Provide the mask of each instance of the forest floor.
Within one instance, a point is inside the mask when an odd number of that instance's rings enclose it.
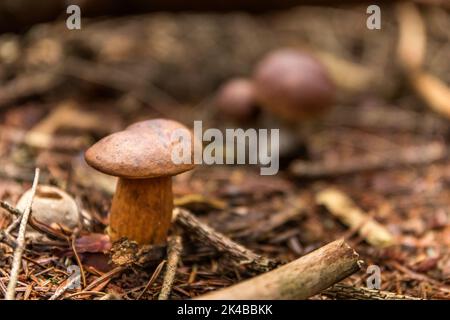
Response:
[[[159,14],[88,22],[80,33],[64,31],[60,23],[41,24],[23,35],[0,35],[0,54],[4,62],[0,66],[0,200],[14,205],[31,185],[36,167],[41,169],[39,185],[51,184],[63,189],[75,199],[83,215],[83,227],[79,231],[54,229],[48,240],[28,245],[24,254],[16,291],[18,299],[48,299],[67,284],[70,265],[82,266],[85,282],[82,289],[65,289],[57,299],[91,299],[113,294],[125,299],[156,299],[161,291],[164,269],[161,263],[166,258],[165,248],[149,248],[146,263],[137,263],[139,255],[133,245],[124,243],[122,248],[112,247],[106,234],[107,218],[115,183],[114,178],[97,173],[83,162],[83,151],[95,141],[136,121],[156,117],[176,119],[190,126],[195,119],[202,119],[208,127],[224,128],[224,124],[211,103],[215,88],[227,77],[248,74],[255,61],[270,48],[303,44],[359,65],[360,74],[370,74],[370,84],[351,79],[353,75],[346,75],[337,106],[323,118],[307,124],[301,136],[293,136],[301,146],[294,154],[282,155],[281,172],[274,176],[261,176],[257,167],[233,166],[202,166],[174,178],[175,206],[186,208],[203,222],[254,252],[283,263],[296,259],[334,240],[344,238],[360,255],[366,266],[342,282],[357,287],[366,287],[367,266],[377,265],[381,272],[381,289],[402,295],[428,299],[450,299],[450,169],[448,120],[429,109],[405,83],[398,68],[392,67],[397,33],[393,9],[386,13],[386,30],[368,38],[366,27],[355,28],[362,19],[357,10],[306,8],[259,17],[236,13],[225,15],[201,14]],[[235,261],[209,243],[199,240],[181,226],[174,223],[170,236],[181,235],[183,247],[170,299],[185,299],[228,286],[254,276],[257,272]],[[426,68],[448,84],[450,41],[449,11],[434,8],[423,10],[428,30]],[[391,238],[388,246],[381,245],[362,232],[364,224],[349,226],[345,219],[320,200],[322,191],[336,188],[361,211],[367,221],[376,221]],[[15,244],[13,239],[4,236],[0,244],[0,297],[6,293]],[[5,230],[15,218],[6,210],[0,209],[0,229]],[[133,263],[121,267],[116,261],[123,251],[131,254]],[[54,116],[60,110],[78,110],[68,119]],[[317,294],[313,299],[330,299],[330,293]],[[38,135],[43,126],[48,130],[45,137]]]

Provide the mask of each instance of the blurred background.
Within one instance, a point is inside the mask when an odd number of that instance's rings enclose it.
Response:
[[[202,0],[130,1],[82,0],[64,1],[2,0],[0,9],[0,197],[14,204],[32,180],[35,166],[43,168],[41,182],[56,185],[70,192],[95,219],[91,227],[99,232],[104,226],[114,185],[113,178],[101,175],[87,167],[83,159],[83,151],[97,140],[136,121],[158,117],[175,119],[191,127],[194,120],[202,120],[205,127],[280,128],[281,173],[272,177],[259,177],[257,168],[206,166],[176,178],[174,186],[179,203],[197,212],[214,227],[256,251],[288,261],[339,237],[348,238],[364,258],[383,267],[383,289],[424,297],[448,298],[450,267],[449,191],[450,169],[448,158],[450,107],[450,2],[446,0],[380,1],[381,29],[370,30],[367,26],[369,2],[328,0],[228,1],[220,4]],[[387,227],[396,240],[393,249],[379,249],[329,215],[314,199],[315,192],[327,186],[339,187],[372,217]],[[216,274],[208,250],[185,260],[180,276],[181,281],[189,276],[195,264],[202,279],[221,279],[209,284],[209,289],[229,285],[239,280],[233,269],[225,269],[226,279]],[[81,30],[68,30],[66,8],[72,4],[80,5]],[[277,221],[269,219],[273,213],[292,209],[291,199],[302,200],[301,215],[284,215]],[[183,298],[202,293],[206,286],[188,286],[182,291],[176,291],[176,297]],[[348,280],[359,284],[365,276],[360,274]],[[201,199],[185,197],[192,194],[202,195]],[[416,277],[418,272],[429,278]]]

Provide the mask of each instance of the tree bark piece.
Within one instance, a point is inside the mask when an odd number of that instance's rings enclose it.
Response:
[[[245,281],[230,287],[201,296],[196,299],[205,300],[226,300],[235,299],[239,300],[252,299],[274,300],[281,299],[305,299],[316,294],[347,277],[360,269],[361,262],[357,253],[343,240],[337,240],[296,260],[274,270]]]
[[[173,205],[172,190],[172,177],[165,177],[146,179],[130,179],[120,178],[112,202],[110,218],[110,228],[109,233],[113,242],[118,240],[122,237],[126,237],[141,244],[161,244],[166,242],[168,230],[171,224],[171,217]]]
[[[317,193],[316,198],[317,203],[325,206],[329,211],[346,225],[352,229],[358,230],[359,234],[370,244],[377,247],[384,247],[393,244],[394,240],[393,237],[385,227],[373,219],[359,208],[355,204],[346,194],[334,188],[328,188]]]
[[[323,294],[330,297],[339,299],[356,300],[422,300],[422,299],[415,297],[405,295],[401,295],[386,291],[375,290],[362,287],[354,287],[349,285],[341,284],[337,284],[332,287],[324,291]]]
[[[196,238],[201,241],[209,244],[219,251],[227,254],[238,263],[245,265],[252,269],[260,272],[264,272],[269,270],[276,266],[277,263],[263,256],[259,255],[239,244],[235,242],[231,239],[215,230],[199,220],[187,210],[180,208],[176,208],[173,213],[175,222],[180,225],[185,229],[186,229]]]

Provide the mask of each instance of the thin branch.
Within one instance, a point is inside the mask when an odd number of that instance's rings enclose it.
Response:
[[[227,254],[239,264],[245,265],[256,271],[263,272],[268,271],[278,264],[269,258],[259,255],[241,245],[224,235],[218,232],[206,224],[197,219],[195,216],[185,209],[179,208],[175,208],[173,213],[174,221],[182,227],[188,230],[199,240],[209,244],[219,251]]]
[[[3,85],[0,91],[0,109],[11,104],[17,100],[29,97],[35,95],[43,94],[54,88],[61,83],[62,78],[51,72],[39,72],[31,74],[27,74],[19,76],[13,80]]]
[[[8,203],[4,201],[0,201],[0,207],[1,207],[6,210],[13,215],[20,217],[22,214],[22,212]]]
[[[25,239],[25,234],[29,216],[30,216],[34,195],[35,195],[38,183],[40,170],[36,167],[35,175],[31,190],[30,196],[25,210],[22,216],[22,220],[20,224],[19,233],[17,239],[17,246],[14,253],[12,266],[5,300],[15,300],[15,291],[18,279],[22,256],[25,249],[26,242]]]
[[[401,148],[395,151],[391,151],[383,153],[372,154],[368,154],[343,161],[324,162],[316,161],[312,162],[302,161],[295,161],[292,165],[290,169],[293,175],[300,177],[309,177],[336,176],[373,170],[386,169],[402,166],[421,165],[429,164],[436,161],[445,159],[448,155],[447,148],[441,143],[436,142],[421,146],[412,146]]]
[[[348,285],[342,284],[337,284],[321,293],[325,295],[334,298],[338,299],[355,300],[422,300],[422,299],[415,297],[404,295],[399,295],[391,292],[372,289],[361,287],[356,287]]]
[[[168,246],[168,260],[162,286],[161,291],[159,295],[158,300],[166,300],[169,298],[172,288],[173,283],[177,270],[177,268],[183,248],[182,239],[180,235],[176,235],[169,241]]]
[[[319,293],[359,270],[362,263],[357,253],[343,240],[336,240],[300,258],[271,271],[224,289],[212,292],[196,298],[203,300],[254,300],[305,299]]]

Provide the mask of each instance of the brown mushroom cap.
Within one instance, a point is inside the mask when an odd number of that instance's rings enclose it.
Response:
[[[228,81],[219,88],[216,98],[216,105],[221,114],[233,120],[240,121],[246,121],[252,118],[256,115],[258,110],[254,86],[252,81],[244,78],[236,78]]]
[[[263,107],[275,114],[288,120],[296,120],[316,115],[321,113],[331,107],[334,101],[335,91],[335,87],[324,66],[312,56],[299,50],[293,49],[280,49],[268,54],[257,66],[254,73],[254,81],[257,98]]]
[[[180,142],[172,142],[172,133],[176,130],[187,130],[191,137],[191,144],[193,141],[193,136],[190,130],[182,124],[172,120],[158,119],[137,122],[124,130],[110,135],[102,139],[88,149],[85,153],[85,158],[87,163],[96,169],[104,173],[114,176],[132,179],[141,179],[176,175],[194,168],[193,160],[191,164],[175,164],[172,160],[172,153],[174,149]],[[191,159],[193,159],[193,147],[191,147]]]

